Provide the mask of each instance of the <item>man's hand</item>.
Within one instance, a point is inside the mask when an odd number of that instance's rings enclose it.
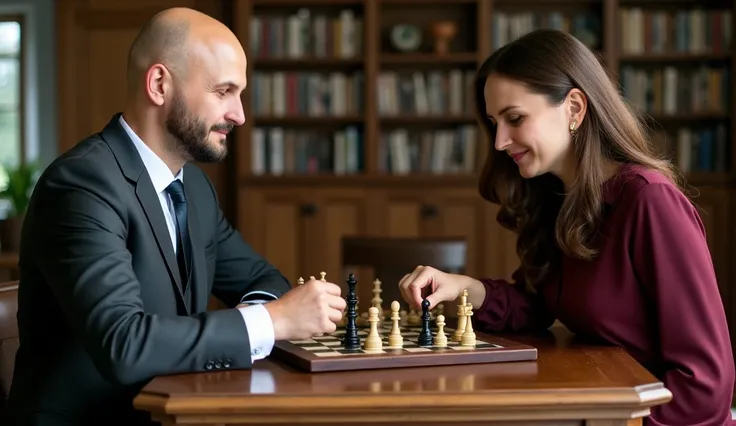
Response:
[[[339,286],[333,283],[313,279],[287,292],[277,300],[264,304],[272,319],[273,323],[275,340],[297,340],[310,338],[317,335],[333,333],[336,329],[336,324],[341,318],[346,305],[345,301],[341,296],[341,290]]]

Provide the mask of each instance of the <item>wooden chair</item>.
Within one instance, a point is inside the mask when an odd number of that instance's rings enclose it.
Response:
[[[398,284],[405,274],[411,273],[418,265],[430,266],[443,271],[453,273],[463,273],[466,267],[466,260],[467,244],[463,238],[383,238],[343,237],[342,242],[342,262],[343,268],[358,267],[370,268],[373,272],[374,276],[381,281],[381,297],[387,309],[391,301],[396,300],[401,301],[402,309],[406,307],[398,289]],[[373,297],[371,291],[373,287],[372,280],[360,279],[357,292],[361,300],[369,300]]]
[[[0,414],[3,411],[12,380],[16,352],[19,346],[19,335],[16,315],[18,307],[17,301],[18,281],[13,281],[0,284]]]

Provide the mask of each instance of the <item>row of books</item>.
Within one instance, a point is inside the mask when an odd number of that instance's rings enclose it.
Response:
[[[362,112],[364,103],[364,80],[363,73],[359,71],[351,74],[340,72],[323,73],[313,72],[283,72],[279,71],[270,73],[256,72],[252,78],[251,103],[253,113],[259,116],[277,117],[294,116],[336,116],[357,115]]]
[[[251,143],[251,167],[253,175],[314,174],[329,172],[341,175],[354,174],[360,172],[363,168],[362,135],[355,126],[347,126],[346,128],[331,132],[301,131],[276,127],[257,127],[253,129]]]
[[[446,174],[471,173],[475,170],[477,158],[477,126],[469,125],[464,125],[452,130],[443,130],[412,132],[405,129],[398,129],[381,134],[379,156],[379,171],[399,175],[413,173]]]
[[[406,73],[389,71],[380,73],[377,81],[378,99],[378,114],[383,116],[430,115],[444,115],[461,116],[473,113],[474,94],[473,96],[474,71],[454,69],[447,71],[436,70],[425,72],[418,71]]]
[[[592,12],[580,12],[572,14],[567,14],[558,11],[544,12],[495,12],[492,16],[492,45],[494,50],[503,46],[532,31],[543,28],[555,29],[569,33],[576,37],[593,50],[601,50],[601,26],[599,14]]]
[[[702,9],[684,10],[645,10],[641,8],[623,8],[619,11],[620,17],[620,40],[622,52],[626,54],[677,53],[699,54],[710,53],[727,53],[731,52],[732,26],[732,14],[730,10],[706,10]]]
[[[659,69],[639,69],[629,66],[624,66],[621,71],[621,83],[624,94],[640,111],[656,115],[680,115],[690,113],[725,114],[729,111],[730,99],[730,70],[725,67],[712,67],[702,66],[692,69],[680,69],[670,66]]]
[[[335,16],[329,16],[322,14],[314,14],[307,8],[302,8],[297,13],[286,16],[254,16],[250,22],[249,35],[250,55],[262,58],[271,58],[276,57],[297,59],[307,56],[316,57],[331,57],[348,58],[360,56],[362,49],[362,19],[349,9],[342,10]]]
[[[728,132],[725,124],[720,123],[716,125],[678,128],[675,134],[668,135],[663,131],[655,133],[653,137],[654,142],[661,147],[670,155],[674,157],[675,163],[680,170],[686,173],[691,172],[729,172],[730,153]]]

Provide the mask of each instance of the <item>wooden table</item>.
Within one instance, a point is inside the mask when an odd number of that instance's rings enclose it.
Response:
[[[441,367],[370,370],[308,374],[272,360],[257,361],[252,371],[243,370],[158,377],[151,381],[134,401],[135,407],[152,412],[153,417],[164,425],[286,424],[392,424],[397,425],[438,423],[451,424],[536,425],[628,426],[641,424],[641,418],[649,414],[650,407],[668,402],[672,396],[664,386],[619,348],[589,346],[576,342],[566,330],[558,330],[541,337],[509,337],[539,348],[538,361]]]

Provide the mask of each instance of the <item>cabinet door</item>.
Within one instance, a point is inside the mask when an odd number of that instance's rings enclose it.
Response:
[[[239,211],[239,228],[248,242],[262,255],[279,269],[293,284],[302,276],[306,281],[311,275],[319,278],[320,272],[326,272],[328,280],[338,283],[344,281],[341,265],[341,238],[347,235],[362,235],[366,227],[366,222],[369,218],[366,197],[363,191],[351,189],[315,189],[306,187],[292,188],[286,189],[260,189],[244,188],[241,192]]]
[[[519,265],[515,252],[515,236],[498,225],[495,219],[497,208],[481,198],[474,188],[440,188],[430,191],[417,191],[408,187],[375,192],[374,199],[380,235],[387,237],[463,237],[468,243],[466,274],[477,277],[506,277]]]

